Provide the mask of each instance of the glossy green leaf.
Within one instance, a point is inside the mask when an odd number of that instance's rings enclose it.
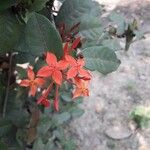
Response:
[[[92,46],[94,47],[89,47],[83,50],[83,53],[85,57],[86,63],[86,67],[91,70],[96,70],[102,73],[102,74],[106,74],[110,73],[114,71],[118,68],[120,64],[120,60],[118,60],[116,55],[115,52],[110,49],[106,47],[96,46]]]
[[[19,22],[16,17],[12,12],[7,12],[9,11],[1,13],[0,14],[0,36],[1,34],[0,39],[0,53],[4,53],[9,52],[14,50],[14,48],[16,45],[18,43],[21,32],[22,27],[19,23]]]
[[[27,24],[25,31],[26,45],[27,43],[28,48],[32,55],[33,55],[37,56],[42,54],[46,51],[50,51],[54,53],[59,57],[61,57],[63,53],[62,48],[62,43],[59,35],[57,31],[50,21],[45,17],[42,15],[35,13],[34,13],[28,21]]]

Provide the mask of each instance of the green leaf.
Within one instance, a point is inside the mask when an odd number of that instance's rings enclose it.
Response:
[[[118,39],[107,39],[102,41],[102,45],[105,47],[109,47],[108,48],[116,51],[121,49],[121,47],[119,41],[116,40]]]
[[[24,109],[23,110],[24,101],[28,99],[27,98],[25,92],[24,93],[18,90],[15,90],[11,89],[9,93],[8,101],[7,102],[6,117],[7,119],[11,120],[12,124],[18,127],[24,127],[26,124],[27,126],[27,124],[29,120],[29,116],[28,112]]]
[[[35,62],[36,56],[34,56],[28,52],[18,52],[17,56],[16,54],[14,58],[16,59],[14,59],[16,63],[21,64],[25,63],[29,63],[33,65],[34,63],[35,65]]]
[[[70,110],[68,111],[70,112],[72,117],[75,118],[82,116],[84,114],[84,110],[77,107],[75,107]]]
[[[118,25],[117,30],[117,34],[120,35],[121,35],[125,32],[127,25],[125,22],[120,22]]]
[[[44,150],[44,145],[41,138],[39,138],[35,141],[34,145],[33,150]]]
[[[116,23],[118,27],[117,28],[117,34],[120,35],[124,33],[126,29],[126,25],[127,27],[124,17],[120,14],[114,12],[112,13],[111,13],[110,17],[109,15],[110,20]]]
[[[31,6],[30,11],[38,11],[42,10],[45,6],[45,5],[48,0],[34,0]]]
[[[57,17],[56,18],[56,24],[58,25],[62,23],[62,22],[66,24],[67,26],[71,26],[77,23],[78,22],[80,22],[84,24],[83,22],[87,20],[82,21],[83,17],[83,16],[88,14],[89,15],[97,17],[100,13],[100,5],[97,5],[99,4],[95,2],[95,3],[91,0],[65,0],[65,1],[60,9],[60,10]]]
[[[45,135],[47,131],[48,131],[51,126],[52,123],[50,122],[52,121],[50,117],[45,115],[42,115],[40,119],[40,121],[38,127],[38,133],[41,135]]]
[[[44,149],[47,150],[54,150],[55,149],[54,146],[54,142],[52,140],[48,140],[48,142],[46,144]]]
[[[73,140],[67,140],[66,142],[65,140],[64,146],[64,150],[76,150],[76,146]]]
[[[61,95],[62,100],[66,102],[72,102],[73,100],[72,101],[72,97],[71,93],[63,92]]]
[[[0,11],[2,11],[10,7],[16,3],[16,0],[1,0],[0,5]]]
[[[12,131],[12,126],[11,122],[5,119],[0,119],[0,137],[6,136],[8,134]]]
[[[50,21],[45,17],[42,15],[35,13],[34,13],[28,21],[26,27],[25,31],[26,43],[30,52],[34,55],[37,56],[42,54],[46,51],[50,51],[56,54],[57,57],[61,57],[63,53],[62,48],[62,44],[61,39],[57,31]]]
[[[120,14],[113,12],[112,12],[109,17],[111,21],[112,21],[118,24],[122,22],[125,22],[124,17]]]
[[[89,47],[83,50],[83,55],[85,56],[86,64],[86,68],[87,68],[94,71],[95,70],[99,71],[100,72],[105,75],[114,71],[118,68],[120,64],[120,60],[118,60],[116,55],[115,52],[106,47],[96,46],[92,46],[94,47]]]
[[[1,34],[0,39],[0,53],[5,53],[10,51],[14,51],[13,50],[17,43],[18,43],[21,32],[22,27],[19,23],[15,15],[11,12],[4,12],[0,14],[0,36]]]
[[[25,37],[25,26],[26,28],[25,24],[22,28],[22,32],[21,33],[20,38],[15,48],[16,50],[22,53],[23,52],[28,54],[28,56],[29,54],[30,56],[28,47]],[[23,56],[21,59],[22,59],[25,57]],[[23,55],[21,53],[21,55],[19,57]]]
[[[54,117],[54,118],[57,122],[57,125],[60,125],[64,123],[69,120],[71,116],[70,113],[66,112],[64,112],[60,114],[56,114]]]
[[[79,35],[80,36],[86,41],[82,44],[82,46],[83,48],[96,45],[99,45],[99,39],[102,38],[104,30],[98,18],[96,17],[90,16],[86,14],[87,15],[84,15],[82,20],[84,21],[81,24]]]
[[[19,146],[23,148],[23,144],[24,146],[23,142],[25,138],[26,132],[22,129],[18,129],[16,133],[16,139],[19,145]]]

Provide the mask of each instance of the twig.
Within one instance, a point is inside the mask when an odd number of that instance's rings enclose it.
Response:
[[[12,65],[12,59],[13,55],[14,54],[10,53],[9,66],[8,76],[8,80],[6,90],[6,95],[5,96],[3,109],[3,113],[2,117],[5,118],[6,111],[8,98],[9,93],[9,89],[11,76],[12,67],[11,69]]]

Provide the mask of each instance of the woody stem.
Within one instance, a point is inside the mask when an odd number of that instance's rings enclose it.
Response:
[[[13,55],[14,54],[10,53],[9,64],[8,77],[7,85],[6,89],[6,93],[4,101],[3,112],[2,117],[5,118],[6,111],[8,98],[9,93],[9,89],[11,77],[12,67],[12,59]]]

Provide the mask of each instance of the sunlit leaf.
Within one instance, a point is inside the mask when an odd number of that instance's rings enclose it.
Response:
[[[120,64],[120,60],[118,59],[117,58],[117,57],[114,51],[106,47],[96,46],[92,46],[94,47],[89,47],[83,50],[83,53],[85,57],[86,63],[86,67],[91,70],[96,70],[102,73],[103,74],[107,74],[114,71],[118,68]]]

